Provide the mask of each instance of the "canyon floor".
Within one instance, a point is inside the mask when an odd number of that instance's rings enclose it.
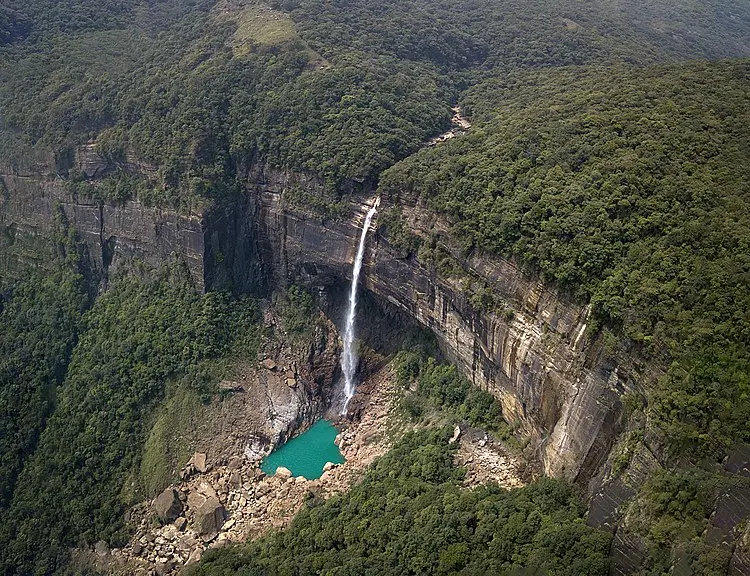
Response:
[[[92,551],[77,551],[77,562],[96,566],[98,570],[111,574],[159,575],[179,573],[183,568],[199,561],[205,550],[255,538],[271,530],[283,529],[306,503],[330,498],[347,490],[363,477],[369,465],[388,450],[391,444],[415,425],[404,419],[397,407],[397,395],[392,365],[386,364],[359,386],[368,392],[357,398],[359,421],[342,420],[336,423],[341,431],[336,441],[346,460],[342,465],[329,466],[319,479],[313,480],[281,474],[267,476],[260,469],[261,451],[254,452],[234,442],[234,454],[226,450],[216,451],[220,458],[204,460],[204,453],[197,453],[185,471],[187,475],[181,482],[172,485],[156,499],[136,505],[128,515],[135,532],[129,543],[121,549],[109,549],[101,543]],[[456,465],[466,467],[466,487],[494,481],[507,488],[522,486],[528,478],[528,467],[516,456],[478,430],[465,429],[457,435]],[[162,526],[155,516],[156,510],[170,520]]]

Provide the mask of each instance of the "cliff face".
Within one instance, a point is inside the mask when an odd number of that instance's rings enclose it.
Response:
[[[586,482],[606,458],[621,425],[622,407],[618,397],[631,387],[631,370],[608,363],[592,346],[586,332],[588,309],[568,302],[505,260],[473,257],[466,263],[467,272],[487,283],[495,299],[505,302],[513,316],[476,309],[457,281],[440,279],[432,266],[423,265],[415,258],[399,259],[387,239],[372,231],[368,239],[362,278],[363,285],[381,299],[402,310],[435,333],[445,353],[460,366],[472,382],[501,399],[507,420],[516,421],[540,448],[540,455],[548,474]],[[279,286],[292,279],[322,288],[351,275],[351,265],[369,200],[352,206],[355,216],[344,221],[330,221],[282,205],[282,192],[292,186],[309,185],[289,175],[267,171],[251,174],[247,200],[258,223],[257,254],[271,275],[270,282]],[[415,205],[406,208],[411,229],[418,232],[430,219]]]
[[[0,251],[0,277],[16,275],[26,268],[44,264],[38,253],[50,250],[49,239],[53,230],[71,226],[76,230],[88,253],[88,263],[97,278],[102,279],[107,273],[133,261],[141,261],[153,267],[179,257],[187,263],[196,286],[200,289],[204,289],[204,235],[202,214],[183,215],[171,210],[147,207],[135,201],[113,203],[85,197],[72,197],[68,192],[63,179],[31,172],[19,173],[0,166],[0,232],[4,242]],[[76,158],[81,168],[95,172],[98,168],[95,154],[85,148]]]
[[[586,482],[605,459],[622,424],[620,395],[632,387],[633,367],[616,366],[601,355],[586,333],[588,309],[570,303],[505,260],[474,256],[463,262],[467,273],[482,280],[512,314],[477,309],[462,288],[461,281],[441,279],[432,267],[412,257],[405,259],[373,230],[368,238],[362,280],[367,289],[434,332],[445,353],[460,366],[472,382],[500,398],[507,420],[516,422],[534,442],[548,474]],[[84,198],[70,198],[61,179],[45,179],[35,175],[5,174],[0,227],[15,244],[50,234],[59,213],[76,228],[88,247],[92,263],[101,273],[135,259],[154,265],[177,257],[186,262],[198,288],[229,288],[263,297],[275,286],[284,286],[292,280],[325,290],[351,276],[351,265],[369,199],[351,205],[353,216],[343,221],[331,221],[282,205],[283,192],[297,186],[316,194],[319,184],[303,176],[258,169],[249,175],[246,196],[198,214],[186,215],[167,210],[146,207],[134,201],[114,205]],[[405,209],[411,229],[424,234],[440,225],[414,202]],[[99,167],[90,150],[78,163],[90,177]],[[448,245],[443,248],[461,260],[460,254]],[[0,262],[0,270],[10,264]]]

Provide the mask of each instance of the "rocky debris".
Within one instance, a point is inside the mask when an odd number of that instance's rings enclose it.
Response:
[[[173,571],[175,567],[174,563],[168,559],[160,559],[157,563],[154,569],[155,573],[159,576],[165,576]]]
[[[452,108],[453,114],[451,121],[451,128],[446,132],[427,141],[427,146],[433,146],[439,143],[455,138],[456,136],[465,132],[471,128],[470,122],[462,116],[460,108],[457,106]]]
[[[139,504],[129,512],[136,523],[134,539],[122,550],[122,561],[128,563],[128,574],[175,573],[184,566],[197,563],[206,549],[254,538],[270,530],[284,528],[313,493],[316,498],[327,498],[344,491],[361,478],[368,465],[390,447],[389,435],[383,431],[388,422],[394,393],[389,370],[375,376],[377,383],[373,388],[361,421],[357,423],[341,423],[340,441],[346,462],[340,465],[329,465],[320,479],[310,480],[300,476],[283,478],[276,476],[266,476],[259,468],[259,463],[238,455],[218,462],[209,472],[186,479],[174,489],[185,504],[183,514],[174,523],[154,528]]]
[[[220,391],[233,392],[240,392],[244,391],[243,385],[239,382],[227,380],[222,380],[218,386]]]
[[[292,473],[288,468],[281,466],[276,469],[274,476],[283,480],[284,480],[288,479],[292,477]]]
[[[162,524],[165,524],[173,521],[179,517],[183,510],[183,505],[176,490],[172,488],[167,488],[155,498],[152,505],[152,509]]]
[[[185,480],[197,473],[204,473],[208,471],[207,456],[205,453],[195,452],[183,469],[179,473],[180,480]]]
[[[202,556],[202,550],[197,547],[192,550],[184,566],[189,566],[195,564],[199,562]]]
[[[196,513],[194,524],[194,528],[197,534],[200,535],[204,542],[210,541],[216,538],[226,519],[226,511],[224,507],[216,496],[211,496],[199,507]]]
[[[251,461],[259,461],[266,455],[267,449],[267,443],[264,443],[262,439],[257,437],[250,437],[248,440],[244,450],[244,456]],[[234,469],[236,469],[242,463],[236,463]]]
[[[277,368],[277,364],[274,360],[270,358],[265,358],[261,363],[261,364],[265,369],[273,371]]]
[[[193,487],[193,489],[187,492],[187,501],[189,509],[198,509],[208,500],[212,498],[217,498],[218,496],[216,491],[211,484],[205,481],[201,481],[201,483]]]
[[[467,472],[464,484],[471,487],[481,484],[496,483],[507,489],[523,486],[525,483],[523,479],[521,458],[513,455],[502,445],[490,439],[483,433],[472,433],[472,429],[460,435],[459,448],[455,457],[455,464],[466,468]]]

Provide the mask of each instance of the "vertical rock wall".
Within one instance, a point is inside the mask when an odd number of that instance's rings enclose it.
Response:
[[[5,191],[0,198],[0,232],[4,237],[4,248],[0,257],[0,278],[18,275],[27,267],[43,266],[46,255],[52,251],[52,232],[64,226],[72,226],[86,247],[90,266],[98,278],[104,278],[109,271],[113,271],[133,261],[141,261],[153,267],[179,258],[187,264],[194,282],[200,290],[204,290],[204,235],[202,214],[180,214],[172,210],[147,207],[135,201],[116,203],[102,202],[93,198],[73,197],[67,192],[63,180],[58,178],[46,178],[37,174],[6,174],[0,176]]]
[[[518,424],[538,447],[547,474],[586,481],[606,457],[621,426],[620,396],[639,378],[632,367],[617,366],[600,355],[586,333],[588,309],[572,303],[515,267],[512,262],[484,256],[462,257],[459,250],[448,245],[442,247],[463,264],[465,273],[484,282],[491,290],[494,301],[503,302],[505,312],[476,308],[459,279],[438,277],[434,266],[421,263],[414,257],[401,258],[383,235],[369,235],[362,280],[366,289],[434,332],[445,353],[455,361],[474,384],[489,391],[501,400],[506,418]],[[337,221],[284,205],[284,193],[298,187],[312,194],[320,193],[321,184],[304,175],[257,169],[249,174],[246,194],[197,214],[181,214],[171,210],[146,207],[134,201],[114,204],[69,196],[61,179],[8,173],[1,175],[4,190],[0,200],[0,232],[14,244],[48,237],[61,216],[74,226],[87,246],[92,264],[102,275],[135,259],[155,266],[178,258],[186,263],[198,288],[226,288],[263,297],[295,280],[319,287],[331,286],[350,277],[352,259],[369,198],[351,204],[351,217]],[[426,234],[442,225],[414,203],[406,208],[409,226],[416,232]],[[79,155],[82,172],[95,174],[103,170],[91,151]],[[10,250],[4,250],[0,265],[7,273]]]
[[[455,361],[474,384],[489,391],[501,400],[506,418],[517,423],[536,443],[547,474],[586,481],[604,461],[622,425],[621,393],[633,387],[633,370],[604,360],[593,347],[586,331],[588,309],[571,303],[504,260],[474,256],[465,263],[467,272],[487,282],[496,298],[506,303],[510,313],[502,314],[475,308],[457,280],[439,278],[432,266],[423,265],[415,258],[400,259],[384,237],[372,233],[368,240],[362,279],[364,286],[379,298],[390,303],[433,331],[446,354]],[[292,280],[323,287],[343,278],[349,279],[358,236],[371,198],[352,204],[353,217],[342,221],[332,220],[283,205],[283,191],[300,184],[293,176],[266,172],[251,180],[247,194],[258,220],[260,254],[271,285],[285,285]],[[418,214],[409,220],[414,230],[420,226]]]

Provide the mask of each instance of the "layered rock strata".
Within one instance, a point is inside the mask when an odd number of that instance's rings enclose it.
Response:
[[[501,399],[507,420],[518,424],[539,447],[546,474],[586,481],[602,463],[622,425],[620,395],[633,387],[633,370],[607,361],[592,347],[587,333],[588,309],[571,303],[521,271],[509,261],[474,255],[464,259],[457,249],[447,244],[442,248],[463,263],[463,276],[482,280],[490,289],[494,300],[504,302],[506,312],[478,309],[462,286],[462,280],[438,276],[433,265],[422,264],[416,257],[400,258],[383,235],[373,234],[368,242],[362,277],[366,288],[434,332],[445,353],[461,367],[471,382]],[[293,279],[321,289],[349,276],[357,240],[371,197],[352,205],[353,218],[334,221],[283,205],[284,192],[304,184],[291,175],[267,171],[252,173],[248,187],[248,203],[252,205],[261,231],[255,242],[266,269],[272,271],[271,283],[279,286]],[[427,237],[442,225],[414,202],[404,208],[411,231]]]
[[[388,243],[387,235],[370,234],[363,268],[363,285],[373,294],[434,332],[446,355],[456,362],[475,385],[489,391],[501,400],[506,418],[532,438],[547,474],[586,481],[604,461],[622,425],[620,395],[640,379],[633,367],[606,360],[588,338],[588,309],[570,302],[508,261],[474,254],[467,257],[447,239],[444,225],[415,201],[402,201],[408,225],[416,235],[437,237],[442,249],[461,264],[461,278],[437,275],[435,263],[422,263],[413,255],[405,259]],[[63,179],[16,174],[3,174],[4,189],[0,225],[17,240],[49,234],[61,214],[73,225],[87,245],[94,265],[103,271],[135,258],[154,265],[175,258],[185,261],[199,289],[220,287],[262,296],[293,281],[317,288],[324,298],[332,286],[348,280],[361,225],[371,197],[360,193],[361,201],[352,203],[350,216],[340,220],[329,219],[285,204],[285,199],[299,189],[312,196],[319,195],[322,184],[306,176],[258,168],[248,174],[245,194],[196,214],[181,214],[172,210],[147,207],[134,200],[116,204],[68,196]],[[477,280],[484,284],[504,310],[478,308],[466,287]],[[82,172],[96,174],[100,163],[89,148],[79,153],[78,163]]]

